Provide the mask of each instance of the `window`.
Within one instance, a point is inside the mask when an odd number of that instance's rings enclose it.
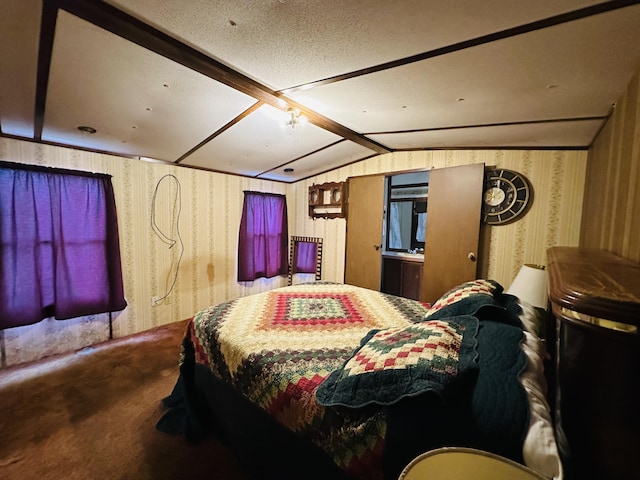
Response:
[[[387,178],[387,201],[386,210],[387,214],[386,243],[386,251],[391,251],[423,253],[425,245],[425,239],[427,216],[427,204],[429,171],[399,174]]]
[[[115,201],[110,176],[105,175],[0,162],[0,240],[2,249],[0,253],[0,329],[32,324],[48,317],[65,319],[99,313],[121,310],[126,307],[123,290]]]
[[[261,277],[270,278],[279,275],[287,275],[288,269],[287,251],[288,247],[288,225],[286,199],[285,195],[245,191],[242,217],[240,226],[238,252],[238,281],[251,281]]]

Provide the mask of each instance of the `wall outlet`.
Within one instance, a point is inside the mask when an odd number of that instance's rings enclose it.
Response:
[[[151,306],[155,306],[159,305],[160,298],[157,296],[152,296],[151,302]]]

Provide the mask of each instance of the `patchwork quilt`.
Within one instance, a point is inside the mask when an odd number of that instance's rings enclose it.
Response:
[[[240,392],[282,424],[326,451],[342,469],[357,478],[375,478],[380,475],[386,422],[383,409],[328,409],[318,404],[314,392],[331,372],[338,369],[349,359],[364,337],[372,330],[407,326],[424,319],[429,306],[423,303],[349,285],[318,282],[285,287],[246,297],[208,308],[196,314],[189,327],[197,362],[204,364],[219,378],[235,386]]]
[[[431,425],[422,425],[410,450],[399,444],[389,449],[388,439],[413,436],[406,425],[419,425],[414,419],[404,420],[397,415],[412,405],[432,405],[429,422],[433,424],[444,419],[442,406],[453,407],[447,396],[466,391],[468,399],[457,402],[469,410],[462,416],[452,410],[448,414],[459,417],[459,429],[471,424],[475,430],[465,437],[451,436],[451,429],[444,428],[430,436],[429,441],[435,444],[464,440],[466,446],[484,448],[477,440],[484,437],[501,440],[500,432],[506,429],[514,434],[504,442],[513,452],[501,451],[498,443],[493,453],[516,455],[528,421],[525,393],[517,380],[525,362],[520,350],[522,331],[513,325],[482,325],[473,314],[478,307],[461,308],[452,319],[435,315],[427,304],[345,284],[319,282],[280,288],[213,306],[198,312],[190,323],[185,341],[194,349],[196,362],[205,366],[218,378],[229,384],[282,425],[327,453],[349,477],[365,479],[381,479],[393,455],[396,469],[407,463],[406,455],[420,448]],[[504,349],[496,339],[479,346],[477,339],[486,332],[498,340],[504,327],[510,329],[510,356],[495,374],[493,367],[483,372],[478,368],[496,358],[491,349]],[[490,414],[500,402],[509,402],[508,415],[497,419]],[[395,470],[387,477],[398,478]],[[488,351],[480,359],[477,352]],[[429,404],[423,401],[426,391]]]

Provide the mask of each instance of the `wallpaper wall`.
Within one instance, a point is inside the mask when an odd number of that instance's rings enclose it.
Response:
[[[344,219],[309,219],[307,209],[307,191],[310,184],[346,180],[347,177],[422,168],[439,168],[478,162],[521,171],[532,181],[535,197],[531,209],[523,219],[511,225],[484,228],[482,235],[484,241],[480,256],[481,276],[495,279],[508,286],[523,262],[545,263],[545,250],[552,245],[578,245],[587,151],[502,151],[498,150],[405,152],[378,156],[295,184],[286,184],[215,173],[4,138],[0,138],[0,160],[108,173],[112,176],[118,212],[125,293],[129,307],[112,315],[113,334],[116,338],[187,318],[206,306],[286,285],[286,276],[243,284],[236,283],[236,255],[238,228],[242,209],[243,189],[286,194],[289,212],[289,235],[315,236],[324,238],[323,279],[341,282],[344,277],[344,255],[346,224]],[[62,352],[74,351],[108,339],[108,314],[61,321],[49,319],[34,325],[0,331],[0,351],[2,368]],[[153,298],[162,299],[153,306]]]
[[[324,237],[325,257],[323,264],[323,279],[343,282],[346,226],[345,219],[310,219],[307,214],[306,205],[308,187],[313,184],[345,180],[349,177],[417,169],[438,168],[476,163],[514,170],[524,174],[532,183],[534,198],[530,210],[521,220],[507,225],[482,227],[479,260],[479,272],[481,277],[494,279],[508,287],[523,263],[546,264],[546,251],[548,247],[557,245],[576,246],[579,241],[581,213],[587,156],[587,151],[464,150],[424,151],[394,153],[377,156],[292,185],[288,189],[288,204],[296,207],[290,234]]]
[[[614,111],[607,124],[598,137],[589,153],[589,157],[581,239],[582,246],[607,250],[640,263],[640,217],[637,213],[640,209],[640,74],[638,71],[629,83],[626,93],[617,103]]]
[[[0,138],[0,160],[106,173],[112,175],[117,207],[125,294],[128,306],[124,311],[112,313],[113,334],[116,338],[187,318],[206,306],[254,293],[286,285],[286,277],[240,284],[236,282],[236,255],[238,228],[242,212],[243,190],[286,193],[286,184],[207,172],[179,167],[4,138]],[[108,314],[61,321],[49,319],[34,325],[0,331],[0,351],[3,366],[21,363],[57,353],[76,350],[108,339]],[[161,298],[165,299],[152,306],[153,297]]]

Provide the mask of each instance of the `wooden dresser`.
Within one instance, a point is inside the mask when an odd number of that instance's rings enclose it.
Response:
[[[548,252],[549,289],[551,309],[549,332],[554,346],[555,368],[551,374],[556,394],[550,398],[555,410],[556,429],[567,480],[584,479],[640,479],[640,265],[602,250],[567,247],[552,247]]]

